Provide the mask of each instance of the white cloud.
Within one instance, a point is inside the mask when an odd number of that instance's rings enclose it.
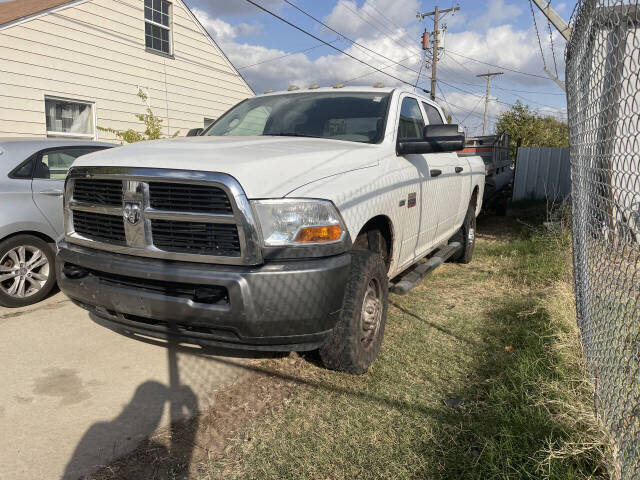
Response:
[[[201,0],[197,1],[197,5],[193,5],[196,0],[187,0],[192,11],[199,7],[208,11],[214,12],[216,16],[224,17],[229,16],[251,15],[260,12],[258,8],[244,0]],[[282,5],[282,0],[260,0],[256,2],[270,10],[279,10]]]
[[[326,23],[346,35],[355,35],[361,38],[368,38],[392,34],[402,36],[404,26],[411,22],[415,23],[419,5],[418,0],[366,0],[360,8],[354,0],[338,0],[332,11],[326,18]],[[402,41],[408,42],[408,38]],[[382,19],[381,11],[384,16]]]
[[[531,73],[545,77],[537,39],[532,27],[526,30],[516,30],[512,25],[503,25],[496,27],[490,28],[482,32],[474,31],[467,31],[459,33],[447,33],[445,49],[451,52],[446,54],[443,63],[445,71],[452,77],[465,82],[478,83],[475,74],[485,73],[489,70],[493,71],[501,69],[460,57],[459,54],[491,64],[498,65],[522,72]],[[515,82],[525,85],[535,85],[545,87],[551,86],[549,81],[545,79],[521,75],[504,69],[504,76],[500,78],[500,82],[506,81]],[[559,72],[564,70],[564,43],[558,34],[554,34],[556,57]],[[551,51],[549,47],[549,35],[540,37],[548,64],[552,64]]]
[[[485,28],[494,25],[499,25],[503,23],[511,23],[511,21],[522,13],[522,9],[515,5],[505,3],[505,0],[489,0],[484,14],[474,19],[474,26],[478,28]]]
[[[211,18],[205,11],[194,8],[192,12],[202,24],[217,41],[225,43],[233,40],[239,36],[251,35],[259,33],[262,29],[262,27],[258,25],[251,25],[244,22],[234,26],[218,18]]]

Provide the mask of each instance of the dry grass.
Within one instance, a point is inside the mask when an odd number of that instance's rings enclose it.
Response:
[[[248,422],[229,443],[224,455],[201,462],[195,478],[287,478],[304,479],[375,478],[580,479],[608,477],[610,448],[592,413],[592,387],[586,382],[575,317],[570,264],[570,236],[565,229],[547,233],[535,226],[545,219],[544,208],[533,206],[516,210],[507,221],[479,223],[479,240],[474,261],[468,266],[445,264],[406,297],[392,296],[382,355],[367,375],[357,377],[324,370],[311,361],[297,363],[293,371],[284,360],[259,361],[256,365],[289,376],[294,383],[305,385],[286,407]]]

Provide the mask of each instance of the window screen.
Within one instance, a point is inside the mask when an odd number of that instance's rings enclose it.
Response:
[[[398,139],[423,138],[424,120],[417,101],[415,98],[405,97],[402,102],[401,107],[398,132]]]
[[[444,123],[440,114],[438,110],[433,106],[427,103],[423,102],[423,106],[427,116],[430,125],[436,125]]]
[[[45,98],[46,127],[48,136],[64,135],[62,136],[94,137],[93,104],[87,103],[75,102],[71,100],[53,99]]]
[[[170,54],[170,16],[169,11],[170,7],[170,3],[164,0],[145,0],[145,43],[146,47],[155,50],[168,54]]]

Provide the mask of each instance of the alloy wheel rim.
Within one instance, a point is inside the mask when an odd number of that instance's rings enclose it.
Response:
[[[368,284],[364,296],[361,313],[361,343],[366,350],[373,344],[379,330],[382,314],[382,292],[380,282],[374,278]]]
[[[14,298],[26,298],[36,294],[41,290],[49,279],[50,271],[50,265],[46,256],[42,250],[34,246],[28,245],[19,245],[7,251],[0,259],[0,291]]]

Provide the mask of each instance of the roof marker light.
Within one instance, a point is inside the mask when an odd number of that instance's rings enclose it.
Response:
[[[339,88],[343,88],[344,86],[344,84],[340,82],[337,82],[333,84],[332,87],[336,89]]]
[[[263,92],[265,94],[272,93],[275,91],[272,89],[268,89]]]
[[[383,88],[384,86],[385,85],[381,82],[375,82],[373,85],[374,88]]]
[[[296,85],[290,85],[287,90],[290,91],[298,90],[300,88]]]
[[[315,89],[319,88],[319,85],[316,83],[311,84],[308,88],[311,89]]]

